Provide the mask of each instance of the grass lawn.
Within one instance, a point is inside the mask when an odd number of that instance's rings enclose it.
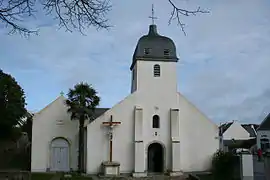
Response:
[[[31,180],[92,180],[92,178],[91,177],[87,177],[76,175],[72,175],[72,177],[70,178],[64,178],[61,174],[51,173],[32,173],[31,178]]]

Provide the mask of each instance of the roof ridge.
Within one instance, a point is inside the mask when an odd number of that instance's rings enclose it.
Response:
[[[47,109],[49,107],[55,102],[59,99],[62,98],[66,99],[64,96],[60,95],[56,98],[56,99],[49,103],[43,108],[35,113],[34,115],[38,115],[39,114],[42,112],[43,112],[43,110]]]

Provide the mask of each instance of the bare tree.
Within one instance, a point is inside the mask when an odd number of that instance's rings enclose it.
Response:
[[[52,15],[59,20],[59,26],[64,28],[68,31],[77,30],[83,33],[83,29],[92,26],[96,27],[97,29],[102,28],[108,28],[107,12],[111,9],[111,5],[109,4],[109,0],[40,0],[39,4],[34,0],[0,0],[0,22],[10,29],[10,33],[15,33],[17,32],[26,35],[32,34],[37,32],[37,30],[31,30],[24,25],[24,20],[27,16],[31,17],[35,17],[36,10],[37,6],[41,5],[46,15]]]
[[[35,2],[30,0],[10,0],[6,1],[4,0],[0,0],[0,20],[6,27],[11,29],[10,32],[11,33],[19,32],[28,34],[36,32],[28,29],[20,24],[20,22],[22,22],[25,16],[33,16],[34,9],[33,8],[35,4]]]
[[[194,16],[198,14],[199,13],[209,13],[209,11],[203,10],[199,7],[195,10],[190,10],[182,9],[176,6],[176,5],[172,0],[168,0],[168,1],[171,5],[173,9],[171,13],[171,15],[169,20],[169,24],[171,24],[172,20],[176,20],[178,25],[179,25],[185,36],[186,34],[184,27],[185,25],[186,24],[182,23],[180,15],[181,16],[187,16],[194,15]]]
[[[18,33],[26,35],[37,33],[37,30],[32,30],[28,28],[25,24],[25,20],[27,17],[35,17],[35,13],[37,12],[37,7],[41,5],[46,15],[53,15],[59,22],[59,26],[64,28],[68,31],[72,32],[73,30],[77,30],[83,34],[83,30],[91,26],[100,29],[106,29],[110,27],[108,20],[107,14],[111,9],[110,0],[38,0],[40,1],[32,0],[0,0],[0,27],[2,23],[7,29],[8,27],[10,33]],[[184,24],[180,20],[182,16],[196,15],[198,13],[207,13],[208,11],[201,10],[200,8],[194,11],[185,10],[178,7],[176,5],[172,0],[168,0],[173,9],[169,21],[170,24],[175,19],[181,28],[185,35]]]

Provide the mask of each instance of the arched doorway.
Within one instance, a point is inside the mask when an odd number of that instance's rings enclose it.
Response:
[[[53,171],[63,171],[65,172],[70,170],[69,165],[69,144],[66,139],[61,138],[57,138],[53,140],[52,139],[51,148],[51,153],[50,170]]]
[[[148,146],[148,159],[147,157],[148,163],[148,172],[163,172],[164,162],[164,154],[162,145],[158,143],[153,143]]]

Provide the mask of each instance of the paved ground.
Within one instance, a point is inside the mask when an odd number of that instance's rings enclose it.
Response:
[[[254,180],[266,180],[265,173],[265,171],[264,162],[262,161],[259,162],[257,159],[257,157],[255,157],[254,160],[254,166],[253,164],[254,172]]]

